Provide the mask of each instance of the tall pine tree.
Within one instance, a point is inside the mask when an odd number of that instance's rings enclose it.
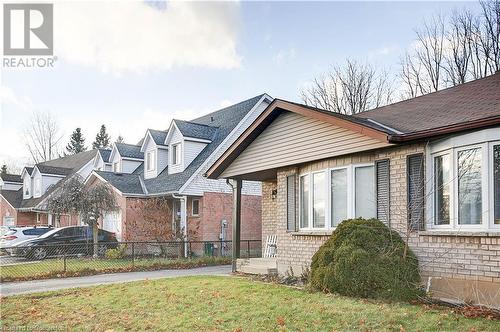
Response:
[[[101,148],[105,148],[109,147],[110,143],[110,138],[106,130],[106,128],[104,124],[102,124],[99,132],[96,136],[95,140],[92,145],[94,150],[95,149]]]
[[[70,141],[68,145],[66,146],[67,154],[71,155],[74,154],[85,151],[86,149],[85,144],[85,140],[81,131],[81,128],[76,128],[75,130],[70,137]]]

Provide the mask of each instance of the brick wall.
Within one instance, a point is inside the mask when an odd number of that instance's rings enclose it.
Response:
[[[262,193],[263,197],[262,202],[262,242],[263,246],[265,245],[267,236],[273,235],[277,235],[277,211],[278,207],[277,205],[278,199],[272,199],[272,191],[277,189],[277,181],[271,181],[269,182],[262,182]]]
[[[313,235],[286,231],[286,176],[333,167],[368,162],[390,158],[390,219],[391,227],[397,230],[408,243],[419,259],[422,281],[427,284],[430,278],[429,288],[442,297],[467,299],[483,303],[500,303],[500,293],[487,291],[491,287],[498,289],[500,282],[500,234],[462,233],[454,234],[442,232],[429,231],[407,232],[407,202],[406,161],[407,155],[423,152],[425,148],[423,144],[409,145],[366,152],[306,164],[296,168],[282,168],[278,170],[277,181],[278,196],[275,202],[266,192],[272,187],[273,183],[264,183],[263,188],[263,234],[276,230],[278,237],[278,272],[283,273],[291,267],[299,275],[305,267],[309,266],[313,255],[329,236],[328,232]],[[274,206],[277,213],[271,213]],[[298,176],[296,186],[298,189]],[[478,292],[478,288],[484,291]]]

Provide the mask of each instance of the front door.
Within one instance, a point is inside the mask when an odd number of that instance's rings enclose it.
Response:
[[[180,226],[181,218],[181,204],[180,200],[174,200],[173,203],[173,215],[172,230],[172,234],[176,237],[178,237],[179,233],[181,230]]]

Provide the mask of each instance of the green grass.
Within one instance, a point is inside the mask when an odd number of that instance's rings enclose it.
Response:
[[[280,330],[303,331],[430,331],[500,331],[500,322],[484,319],[469,319],[454,313],[448,308],[431,308],[424,306],[399,303],[385,303],[318,293],[311,293],[293,288],[232,277],[204,277],[200,276],[145,281],[2,298],[2,329],[11,330],[22,327],[27,330],[37,328],[55,328],[65,330],[119,331],[123,330],[214,331],[218,330],[233,331],[276,331]]]
[[[230,259],[225,257],[201,257],[190,259],[164,259],[160,258],[142,259],[136,259],[133,263],[131,259],[96,259],[72,258],[66,260],[66,270],[64,270],[64,263],[62,259],[49,259],[43,261],[4,266],[0,267],[0,279],[3,281],[12,281],[27,280],[84,275],[103,273],[126,272],[130,271],[151,270],[177,268],[175,269],[212,265],[230,264]]]

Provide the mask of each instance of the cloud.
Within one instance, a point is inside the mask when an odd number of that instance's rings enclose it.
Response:
[[[170,2],[163,6],[155,6],[142,2],[128,2],[102,1],[100,2],[61,2],[54,5],[55,25],[55,55],[70,63],[97,67],[105,72],[143,72],[149,70],[167,70],[175,67],[185,66],[230,69],[240,66],[241,58],[236,49],[239,26],[239,4],[232,2]]]

